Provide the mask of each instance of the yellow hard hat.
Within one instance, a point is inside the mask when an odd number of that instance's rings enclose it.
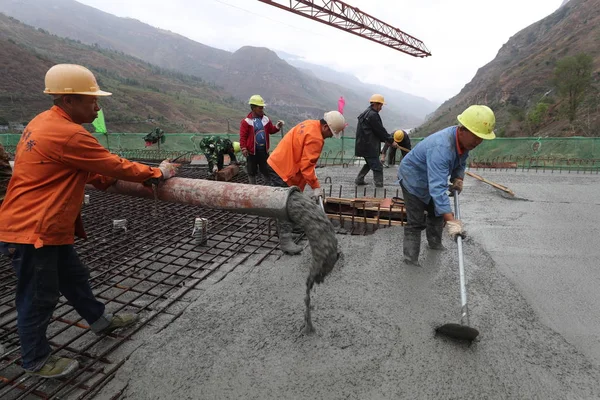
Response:
[[[235,153],[239,153],[241,150],[240,143],[236,141],[237,142],[233,142],[233,148]]]
[[[403,130],[396,130],[394,133],[394,141],[400,143],[404,138],[405,134]]]
[[[496,121],[494,113],[489,107],[482,105],[473,105],[469,107],[461,114],[457,118],[459,123],[475,135],[482,139],[489,140],[496,138],[494,131]]]
[[[44,93],[56,95],[69,94],[75,94],[95,96],[110,96],[112,93],[107,92],[100,90],[95,77],[90,70],[80,65],[70,64],[56,64],[47,71],[45,78],[45,88]]]
[[[373,94],[370,99],[370,103],[377,103],[386,104],[384,100],[384,97],[380,94]]]
[[[263,98],[259,95],[252,95],[249,100],[248,104],[258,106],[265,107],[266,105]]]

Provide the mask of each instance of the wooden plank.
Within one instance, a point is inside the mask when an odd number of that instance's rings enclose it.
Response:
[[[505,192],[512,196],[515,196],[514,192],[507,187],[488,180],[477,174],[467,171],[466,174],[493,187]]]
[[[341,219],[346,222],[363,223],[371,224],[381,226],[404,226],[405,222],[402,221],[390,220],[386,218],[366,218],[358,216],[353,217],[349,215],[332,214],[328,213],[327,216],[330,220],[334,221],[338,221]]]
[[[402,212],[405,210],[402,202],[394,202],[389,198],[384,199],[380,198],[360,198],[356,199],[352,198],[338,198],[326,197],[326,204],[331,205],[340,205],[352,207],[358,210],[363,210],[373,212],[383,211],[392,212]],[[390,205],[392,205],[391,211],[390,209]]]

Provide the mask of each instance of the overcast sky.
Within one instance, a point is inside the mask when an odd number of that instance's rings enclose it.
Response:
[[[349,4],[423,41],[433,55],[427,58],[416,58],[326,25],[253,0],[79,0],[83,3],[118,16],[134,18],[154,26],[181,34],[201,43],[233,52],[244,45],[262,46],[295,54],[309,62],[329,66],[341,71],[352,73],[364,82],[380,84],[441,102],[457,94],[472,78],[478,69],[493,59],[502,45],[520,30],[554,12],[563,0],[344,0]],[[276,1],[289,4],[288,0]]]

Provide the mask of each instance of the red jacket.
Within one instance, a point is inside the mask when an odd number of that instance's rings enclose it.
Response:
[[[254,113],[250,112],[245,119],[242,120],[240,126],[240,147],[243,149],[247,149],[250,154],[255,154],[254,131],[253,118],[253,114]],[[279,132],[279,129],[274,126],[268,117],[264,114],[262,121],[265,130],[266,142],[266,150],[268,153],[270,144],[269,135]]]

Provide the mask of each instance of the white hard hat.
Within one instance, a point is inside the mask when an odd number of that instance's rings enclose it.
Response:
[[[326,122],[329,127],[335,138],[341,138],[341,132],[347,125],[344,116],[340,112],[336,111],[330,111],[325,113],[323,118]]]

